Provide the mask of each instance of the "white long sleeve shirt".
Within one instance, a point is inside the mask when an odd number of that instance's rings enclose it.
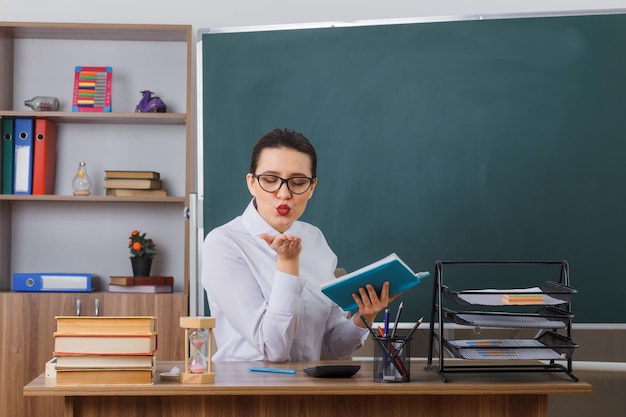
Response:
[[[351,319],[346,318],[346,314],[320,291],[320,284],[334,278],[337,259],[318,228],[304,222],[297,221],[284,233],[299,236],[302,240],[302,250],[300,257],[299,276],[290,275],[276,270],[277,253],[259,237],[263,232],[274,236],[279,234],[260,216],[251,202],[242,215],[211,231],[205,239],[202,250],[202,282],[207,294],[211,316],[217,318],[214,333],[218,350],[213,357],[213,361],[238,360],[299,361],[319,360],[322,349],[332,357],[339,358],[346,357],[360,347],[367,337],[367,330],[356,326]]]

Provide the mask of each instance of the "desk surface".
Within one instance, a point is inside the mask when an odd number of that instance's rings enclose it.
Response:
[[[167,372],[174,366],[184,369],[182,362],[158,362],[154,385],[105,385],[57,386],[54,379],[48,379],[42,374],[25,386],[23,392],[25,396],[73,396],[77,397],[96,396],[154,396],[199,395],[203,396],[224,395],[253,395],[257,396],[312,395],[425,395],[542,394],[579,394],[592,392],[591,385],[582,381],[574,382],[563,372],[521,372],[467,373],[455,375],[445,384],[435,372],[424,370],[424,362],[411,362],[411,383],[381,383],[373,382],[372,362],[353,362],[361,365],[360,371],[352,378],[313,378],[302,372],[305,367],[322,364],[335,364],[340,362],[293,363],[227,362],[214,363],[215,383],[203,384],[184,384],[174,381],[159,381],[159,373]],[[247,371],[250,366],[264,366],[297,370],[296,375]]]

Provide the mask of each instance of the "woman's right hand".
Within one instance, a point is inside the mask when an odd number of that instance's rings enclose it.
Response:
[[[275,236],[271,236],[267,234],[261,234],[260,236],[270,247],[276,251],[278,255],[277,264],[277,270],[293,275],[298,276],[299,274],[299,255],[302,250],[302,245],[301,238],[293,235],[282,234]]]

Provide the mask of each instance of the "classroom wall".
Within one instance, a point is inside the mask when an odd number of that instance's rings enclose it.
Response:
[[[58,0],[51,2],[44,0],[0,0],[0,21],[46,22],[123,23],[190,24],[196,31],[207,28],[266,25],[271,24],[293,24],[311,22],[360,22],[379,19],[398,19],[431,18],[436,21],[451,16],[466,18],[478,15],[541,14],[552,14],[567,11],[590,11],[612,9],[626,9],[626,0],[510,0],[505,2],[498,0],[439,0],[430,2],[414,0],[318,0],[311,2],[292,0],[275,0],[268,2],[253,0],[231,0],[227,1],[205,0],[179,0],[170,4],[162,0],[109,0],[99,5],[98,10],[85,6],[85,1],[73,0]],[[19,98],[35,95],[18,84],[15,89]],[[161,90],[167,90],[168,86],[163,86]]]
[[[269,2],[254,0],[178,0],[170,5],[164,0],[109,0],[99,5],[97,12],[85,6],[85,2],[78,0],[58,0],[51,2],[44,0],[0,0],[0,20],[17,21],[116,23],[191,24],[195,29],[211,27],[242,26],[271,24],[404,18],[414,17],[461,16],[481,14],[526,13],[571,10],[589,10],[626,8],[626,0],[477,0],[473,1],[457,0],[420,1],[416,0],[318,0],[314,1],[276,0]]]
[[[191,24],[195,31],[205,28],[218,27],[249,26],[273,24],[293,24],[309,22],[340,22],[385,19],[431,18],[437,20],[452,16],[463,18],[479,15],[494,15],[527,14],[531,15],[552,14],[570,11],[626,10],[626,0],[512,0],[504,2],[497,0],[442,0],[429,2],[412,0],[388,0],[384,2],[369,0],[317,0],[313,2],[303,2],[295,0],[274,0],[270,2],[260,2],[256,0],[231,0],[227,1],[205,0],[178,0],[172,7],[162,0],[109,0],[96,11],[86,6],[84,2],[76,0],[59,0],[52,2],[41,0],[0,0],[0,21],[15,21],[122,23]],[[20,91],[20,87],[16,85],[16,91]]]

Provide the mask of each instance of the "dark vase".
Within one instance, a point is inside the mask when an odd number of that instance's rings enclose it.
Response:
[[[134,276],[149,276],[152,262],[152,258],[142,257],[134,257],[130,258]]]

